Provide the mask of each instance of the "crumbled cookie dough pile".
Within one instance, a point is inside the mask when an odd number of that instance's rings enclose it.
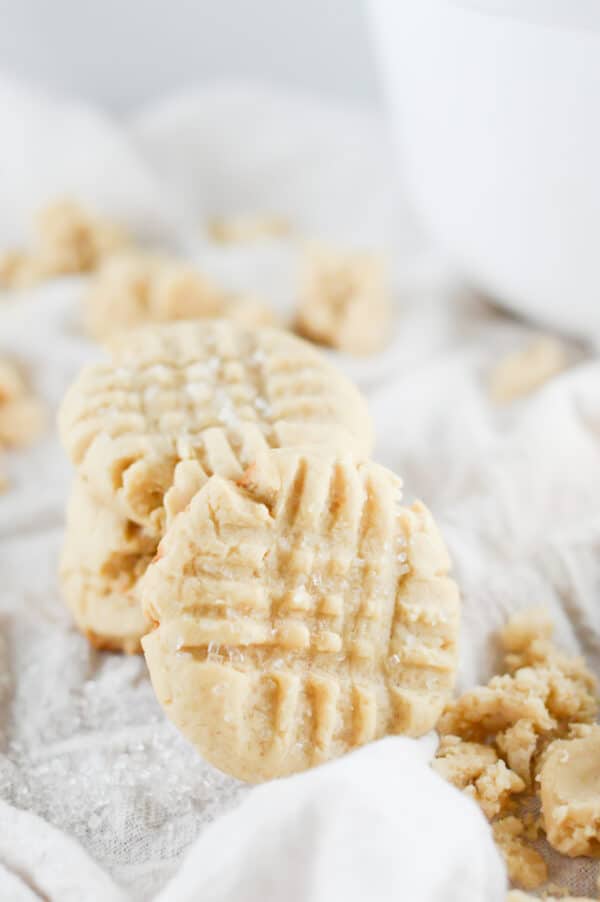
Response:
[[[24,288],[44,279],[63,274],[84,273],[95,270],[103,260],[130,244],[130,239],[125,230],[115,223],[90,213],[74,201],[61,200],[42,208],[36,219],[32,247],[24,250],[9,250],[0,256],[0,288]]]
[[[84,319],[86,331],[91,337],[101,341],[118,331],[153,322],[166,322],[184,319],[224,317],[248,325],[276,325],[276,319],[271,310],[259,301],[251,297],[231,295],[221,290],[196,269],[183,261],[163,254],[152,254],[139,251],[130,251],[109,257],[94,278],[84,297]]]
[[[390,297],[384,262],[379,256],[372,254],[343,255],[315,245],[308,251],[300,292],[295,327],[299,334],[318,343],[357,355],[369,354],[379,350],[386,344],[391,317]]]
[[[551,846],[565,855],[597,855],[600,848],[600,728],[594,725],[598,710],[596,681],[581,658],[567,656],[552,643],[552,625],[542,611],[536,610],[513,616],[500,636],[505,653],[506,673],[493,677],[487,685],[474,688],[448,705],[439,722],[440,744],[433,766],[442,775],[477,801],[493,824],[494,836],[504,855],[512,882],[526,889],[535,889],[548,881],[547,867],[541,855],[530,844],[541,828]],[[523,813],[530,798],[537,796],[541,799],[541,820]]]
[[[206,319],[121,332],[110,344],[110,360],[85,368],[65,398],[60,415],[61,439],[77,471],[69,506],[61,575],[65,597],[80,627],[97,646],[133,652],[143,645],[156,693],[170,718],[215,766],[250,782],[300,771],[390,732],[418,736],[432,728],[451,695],[456,670],[459,604],[448,555],[430,514],[421,504],[401,507],[399,479],[368,460],[373,435],[366,405],[358,390],[306,343],[286,332]]]
[[[0,359],[0,453],[3,449],[21,447],[27,445],[37,438],[44,425],[44,413],[42,405],[29,391],[18,367],[11,361]],[[4,473],[0,469],[0,490],[6,489],[8,484]]]

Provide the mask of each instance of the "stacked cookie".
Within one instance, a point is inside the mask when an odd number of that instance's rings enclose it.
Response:
[[[298,771],[387,733],[423,734],[434,725],[452,689],[456,665],[458,598],[444,545],[428,512],[419,504],[401,508],[399,479],[368,460],[373,438],[366,405],[356,388],[305,342],[278,330],[249,328],[220,320],[148,327],[113,340],[108,361],[85,369],[67,394],[60,415],[61,438],[76,469],[61,570],[64,594],[80,628],[98,646],[135,652],[142,641],[156,693],[169,715],[211,763],[250,782]]]
[[[98,647],[136,651],[147,626],[136,596],[137,585],[172,518],[213,473],[236,480],[263,449],[310,443],[330,444],[368,455],[373,440],[366,404],[356,389],[320,355],[301,340],[278,330],[245,328],[228,321],[212,320],[143,328],[123,334],[110,345],[110,360],[85,368],[64,399],[59,419],[62,441],[77,471],[67,514],[67,533],[61,568],[65,596],[81,629]]]

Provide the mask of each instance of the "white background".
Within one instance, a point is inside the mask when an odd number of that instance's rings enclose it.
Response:
[[[174,90],[229,77],[240,78],[252,77],[311,92],[370,104],[378,102],[379,89],[362,0],[206,0],[35,0],[0,0],[0,68],[102,103],[120,111]]]

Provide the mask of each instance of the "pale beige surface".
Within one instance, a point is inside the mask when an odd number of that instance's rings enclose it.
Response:
[[[522,348],[508,355],[496,364],[490,375],[489,388],[492,399],[499,403],[506,403],[526,395],[538,388],[568,366],[566,346],[559,340],[550,336],[541,336]]]
[[[213,476],[183,513],[175,518],[141,584],[142,605],[156,627],[142,641],[155,690],[168,715],[210,763],[244,780],[259,781],[305,769],[390,732],[419,736],[433,727],[451,691],[456,670],[459,609],[458,589],[447,575],[451,562],[430,514],[419,502],[406,509],[399,504],[400,484],[396,476],[378,465],[315,450],[288,449],[264,454],[239,483]]]
[[[81,631],[98,647],[134,653],[140,651],[140,637],[149,628],[137,598],[137,582],[156,552],[157,540],[144,532],[143,528],[121,517],[107,506],[94,501],[82,480],[76,479],[72,487],[67,510],[66,533],[60,564],[60,578],[63,595]]]
[[[391,303],[385,263],[375,254],[341,254],[319,246],[308,249],[301,283],[296,320],[296,328],[299,334],[319,343],[357,355],[370,354],[382,349],[388,340],[391,317]]]
[[[546,751],[539,776],[543,818],[548,839],[552,846],[562,853],[570,856],[585,855],[600,856],[600,726],[589,728],[586,734],[575,738],[554,741]]]
[[[149,327],[122,334],[112,342],[110,360],[86,367],[67,393],[59,415],[61,437],[68,454],[94,496],[133,521],[153,531],[160,539],[165,526],[164,495],[173,484],[176,465],[184,459],[198,460],[205,472],[237,477],[262,448],[312,443],[332,444],[367,456],[372,447],[372,428],[365,401],[355,387],[308,344],[288,334],[272,329],[252,329],[217,319]]]

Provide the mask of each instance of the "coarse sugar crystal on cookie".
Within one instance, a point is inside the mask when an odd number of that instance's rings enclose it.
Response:
[[[196,460],[205,473],[237,478],[262,449],[303,444],[325,444],[367,456],[372,447],[372,429],[366,403],[357,388],[306,342],[280,330],[244,327],[225,320],[151,326],[122,334],[111,342],[109,360],[85,367],[64,398],[58,421],[63,443],[79,474],[86,480],[92,495],[161,538],[165,524],[164,495],[173,485],[179,461]]]
[[[358,462],[350,456],[313,448],[268,451],[237,481],[214,475],[194,496],[185,511],[175,517],[140,585],[141,602],[154,627],[142,641],[156,694],[171,719],[211,763],[236,777],[254,782],[300,771],[390,733],[420,736],[433,727],[451,693],[456,672],[459,607],[458,589],[448,575],[451,561],[429,511],[418,502],[407,508],[400,505],[400,480],[389,471],[373,462]]]
[[[59,569],[60,582],[64,598],[79,628],[97,648],[137,653],[141,650],[140,639],[148,627],[136,593],[138,581],[156,552],[157,540],[145,532],[143,528],[121,516],[109,507],[93,500],[83,480],[75,478],[67,510],[66,534]]]

